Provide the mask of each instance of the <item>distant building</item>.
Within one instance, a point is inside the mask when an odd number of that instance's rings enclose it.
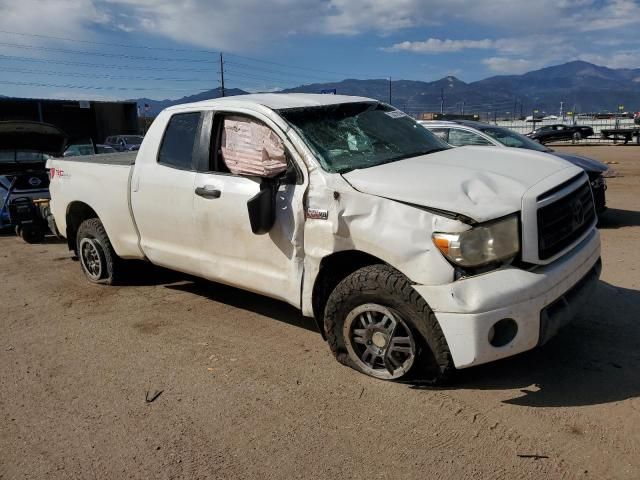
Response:
[[[122,134],[139,134],[137,106],[135,102],[113,102],[34,99],[1,97],[0,102],[0,121],[13,120],[23,120],[38,121],[52,124],[62,129],[68,136],[70,142],[93,140],[94,143],[102,143],[107,136]]]

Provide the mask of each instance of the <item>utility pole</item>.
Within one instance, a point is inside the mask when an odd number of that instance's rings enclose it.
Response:
[[[392,105],[392,79],[390,75],[389,80],[389,105]]]
[[[440,111],[441,115],[444,114],[444,90],[445,89],[441,88],[441,106]]]
[[[221,85],[221,96],[225,98],[225,92],[224,73],[224,68],[223,55],[221,51],[220,53],[220,65]]]
[[[466,103],[463,99],[462,104],[461,111],[461,115],[464,116],[465,109],[465,105]]]
[[[560,108],[559,117],[562,119],[564,119],[563,105],[564,103],[562,100],[560,103]]]
[[[515,121],[516,112],[517,108],[517,98],[514,98],[514,106],[512,116],[512,121]]]

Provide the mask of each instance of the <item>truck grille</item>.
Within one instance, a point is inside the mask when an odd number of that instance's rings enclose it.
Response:
[[[18,175],[14,187],[15,191],[32,190],[46,190],[49,186],[49,173],[45,171],[41,173],[29,173]],[[8,176],[7,179],[11,182],[16,176]]]
[[[542,207],[537,211],[538,237],[538,255],[541,260],[546,260],[568,247],[590,229],[595,220],[595,213],[592,194],[589,183],[585,183],[572,192],[550,204]]]

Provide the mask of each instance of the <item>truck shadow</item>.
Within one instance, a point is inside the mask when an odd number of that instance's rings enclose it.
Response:
[[[599,229],[614,229],[631,226],[640,226],[640,212],[634,211],[610,208],[603,213],[598,225]]]
[[[166,288],[200,296],[219,303],[231,306],[235,308],[259,314],[288,324],[319,333],[314,320],[310,318],[302,316],[299,310],[283,302],[243,290],[164,268],[142,261],[133,261],[128,263],[126,281],[118,284],[122,286],[162,286]]]
[[[47,234],[43,240],[32,245],[45,244],[62,244],[66,243],[66,240],[59,238],[52,234]],[[20,241],[24,241],[16,235],[14,227],[4,227],[0,229],[0,237],[14,237]]]
[[[546,345],[515,357],[458,372],[452,385],[445,387],[446,390],[505,390],[505,403],[533,407],[562,407],[594,405],[615,402],[640,396],[640,308],[640,292],[600,282],[593,297],[581,317],[565,328]],[[307,330],[319,333],[314,320],[301,315],[297,309],[285,303],[246,291],[146,264],[140,264],[130,276],[128,285],[163,285],[167,288],[195,295]],[[431,390],[418,382],[408,388]],[[519,388],[520,393],[513,394]]]
[[[458,372],[454,389],[507,390],[520,388],[522,395],[503,401],[509,404],[533,407],[560,407],[594,405],[615,402],[640,396],[640,321],[640,292],[610,285],[601,281],[594,296],[584,310],[581,318],[576,319],[545,346],[512,358]]]
[[[236,288],[200,279],[189,277],[193,281],[179,283],[165,286],[168,288],[197,295],[219,303],[231,306],[238,309],[254,313],[294,326],[318,333],[318,329],[313,318],[304,317],[299,310],[283,302],[260,295]]]

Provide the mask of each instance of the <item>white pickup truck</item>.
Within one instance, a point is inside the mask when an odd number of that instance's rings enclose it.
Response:
[[[588,178],[584,171],[556,157],[535,151],[481,147],[450,148],[405,114],[385,104],[366,98],[328,95],[264,94],[232,97],[166,108],[155,120],[137,153],[49,160],[52,210],[59,231],[76,253],[90,282],[116,284],[126,273],[126,259],[143,259],[158,265],[280,299],[313,316],[338,361],[380,379],[418,378],[432,383],[444,381],[453,371],[521,353],[544,343],[572,318],[597,282],[601,269],[599,236]]]

